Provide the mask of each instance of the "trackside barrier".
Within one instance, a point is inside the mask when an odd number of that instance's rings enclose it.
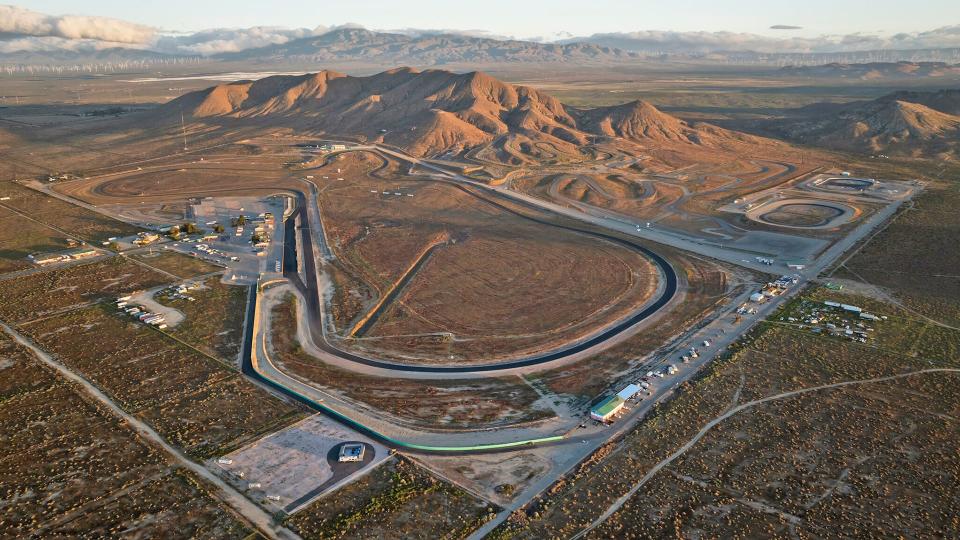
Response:
[[[252,358],[254,341],[260,318],[259,291],[261,285],[258,278],[257,284],[250,287],[247,312],[248,322],[245,329],[241,367],[244,374],[311,408],[328,416],[363,434],[397,448],[432,453],[477,453],[537,445],[565,440],[563,435],[500,443],[463,446],[438,446],[418,444],[399,440],[385,435],[301,393],[264,376],[254,368]]]

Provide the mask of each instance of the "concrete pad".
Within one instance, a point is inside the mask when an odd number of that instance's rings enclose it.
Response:
[[[723,245],[750,252],[755,252],[781,258],[786,257],[791,259],[812,260],[816,258],[822,250],[830,244],[828,240],[790,235],[764,231],[748,231],[735,241],[723,242]]]
[[[316,414],[295,424],[276,432],[218,459],[211,460],[208,465],[215,470],[220,469],[226,478],[255,501],[271,510],[293,513],[318,497],[333,490],[355,478],[389,457],[389,450],[382,445],[342,426],[322,415]],[[359,442],[365,445],[364,460],[359,463],[338,463],[337,458],[340,446],[348,442]]]

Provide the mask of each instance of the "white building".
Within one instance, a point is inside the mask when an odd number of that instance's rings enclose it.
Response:
[[[635,384],[630,384],[619,392],[617,393],[617,397],[623,400],[628,400],[641,391],[641,387]]]
[[[365,452],[365,446],[361,443],[349,443],[343,445],[339,453],[338,462],[359,462],[363,460]]]
[[[607,422],[619,412],[623,407],[626,401],[617,395],[613,395],[605,399],[592,408],[589,415],[595,420],[603,422]]]

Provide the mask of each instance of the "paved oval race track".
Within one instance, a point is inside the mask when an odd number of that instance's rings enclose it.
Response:
[[[604,233],[558,224],[523,214],[453,182],[449,182],[458,188],[502,210],[543,225],[573,231],[603,239],[643,254],[657,266],[665,280],[661,293],[654,301],[627,319],[611,326],[591,338],[547,353],[489,364],[462,366],[412,365],[368,358],[332,346],[323,336],[321,315],[312,240],[306,213],[301,211],[306,203],[305,196],[298,197],[297,210],[285,221],[284,274],[303,294],[307,301],[307,313],[311,320],[311,331],[314,343],[321,349],[344,360],[380,369],[421,373],[451,373],[492,372],[533,366],[575,355],[611,339],[655,314],[672,300],[678,289],[678,280],[676,272],[666,259],[648,248],[632,241]],[[301,244],[306,251],[302,254],[296,253],[295,230],[295,218],[299,215],[304,224],[299,231],[303,236]],[[303,283],[297,270],[297,257],[302,259],[306,276],[310,283]]]

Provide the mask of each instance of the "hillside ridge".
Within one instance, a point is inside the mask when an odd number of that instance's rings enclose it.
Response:
[[[663,112],[650,103],[640,100],[615,106],[584,109],[566,106],[553,96],[530,87],[506,83],[482,72],[457,73],[431,69],[421,71],[404,66],[362,78],[329,71],[293,76],[274,76],[254,81],[236,81],[189,93],[157,109],[157,115],[178,118],[181,112],[196,122],[233,121],[258,122],[320,134],[338,135],[395,144],[419,155],[462,152],[503,137],[527,151],[542,142],[552,148],[549,153],[578,154],[581,147],[602,138],[613,138],[636,143],[656,143],[722,147],[730,142],[758,142],[760,138],[701,123],[690,123]]]

